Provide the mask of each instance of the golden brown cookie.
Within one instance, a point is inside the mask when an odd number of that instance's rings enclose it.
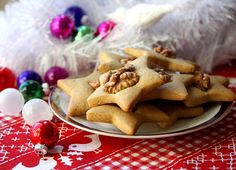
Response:
[[[72,116],[79,116],[85,114],[89,107],[87,103],[87,99],[90,94],[94,91],[94,88],[89,84],[94,83],[96,83],[96,80],[98,80],[100,73],[98,72],[94,72],[88,76],[83,78],[71,79],[65,79],[59,80],[57,84],[59,88],[60,88],[66,92],[70,97],[70,100],[67,112],[67,115]]]
[[[99,61],[100,63],[97,69],[102,73],[104,73],[110,70],[118,69],[119,68],[123,66],[123,64],[121,62],[122,59],[125,59],[125,57],[120,56],[120,55],[105,51],[100,51],[99,55],[98,58],[99,56]]]
[[[192,84],[194,80],[194,76],[189,74],[174,74],[172,75],[171,76],[171,81],[165,84],[164,84],[157,88],[152,91],[141,99],[141,101],[146,101],[156,99],[176,100],[183,100],[187,97],[188,93],[186,87],[187,87]]]
[[[227,87],[229,84],[229,79],[223,76],[215,75],[214,74],[214,78],[219,82],[225,86]]]
[[[130,112],[126,112],[120,109],[118,106],[114,105],[103,105],[94,107],[88,110],[86,114],[86,117],[88,121],[108,123],[110,123],[117,127],[119,129],[126,134],[130,135],[134,135],[142,123],[147,122],[151,122],[163,128],[166,128],[173,124],[178,118],[190,118],[201,115],[203,111],[202,107],[192,108],[188,108],[185,106],[176,106],[175,108],[171,109],[170,105],[165,107],[170,107],[165,109],[166,112],[163,111],[156,106],[150,104],[144,103],[140,103],[142,104],[138,104],[137,108],[134,113]],[[182,107],[183,109],[180,108]]]
[[[122,110],[117,106],[113,105],[103,105],[95,107],[92,108],[87,111],[86,116],[88,121],[110,123],[117,127],[119,129],[126,134],[131,135],[135,134],[140,125],[145,122],[151,122],[156,123],[164,121],[165,122],[169,122],[169,116],[165,113],[158,109],[158,108],[148,104],[143,104],[139,105],[135,113],[129,112],[125,112]]]
[[[177,71],[183,73],[193,73],[197,69],[196,65],[192,62],[187,60],[179,59],[174,58],[166,57],[158,53],[141,49],[131,48],[125,48],[124,51],[127,54],[133,56],[137,58],[145,56],[149,56],[152,63],[154,63],[163,67],[164,69],[168,69],[173,71]]]
[[[182,104],[178,103],[176,104],[172,102],[173,103],[160,103],[156,104],[156,108],[157,107],[167,114],[168,114],[169,118],[169,121],[166,121],[158,122],[158,125],[163,128],[165,128],[170,127],[173,123],[179,119],[187,118],[191,118],[199,116],[203,114],[204,112],[203,107],[187,107]]]
[[[214,76],[209,76],[210,80],[209,84],[209,88],[204,90],[204,89],[195,86],[191,86],[188,90],[189,95],[187,97],[184,101],[185,105],[191,107],[200,105],[207,102],[214,101],[231,101],[235,100],[235,95],[231,90],[226,88],[226,87],[223,85],[228,83],[226,79],[224,77]]]
[[[169,76],[160,74],[148,68],[147,63],[148,65],[148,57],[141,57],[129,63],[125,66],[119,69],[110,71],[100,76],[100,82],[101,86],[94,91],[88,98],[87,100],[90,107],[98,106],[99,105],[113,103],[119,105],[122,110],[127,111],[131,111],[135,104],[139,101],[141,97],[154,89],[159,86],[169,81]]]
[[[88,110],[86,114],[87,120],[89,121],[98,122],[111,123],[119,129],[126,134],[131,135],[135,134],[136,131],[139,126],[139,120],[134,114],[129,112],[125,112],[118,107],[114,105],[103,105],[95,107],[94,107]]]

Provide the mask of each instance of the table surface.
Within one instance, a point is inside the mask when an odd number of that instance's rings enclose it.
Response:
[[[236,120],[236,103],[234,103],[231,111],[227,117],[212,126],[200,131],[186,135],[159,139],[122,139],[103,136],[86,132],[68,125],[56,118],[54,120],[58,126],[60,131],[60,139],[56,145],[44,159],[37,156],[34,152],[33,145],[29,138],[30,126],[26,125],[21,117],[9,117],[0,113],[0,169],[36,169],[40,170],[55,169],[118,169],[171,169],[175,170],[194,169],[198,170],[202,169],[206,170],[229,169],[236,169]],[[217,74],[221,74],[232,77],[234,76],[231,68],[227,67],[227,71],[223,68],[216,71]],[[234,85],[230,87],[235,90]]]

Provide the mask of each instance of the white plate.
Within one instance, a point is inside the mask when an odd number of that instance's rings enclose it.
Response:
[[[86,131],[103,135],[116,137],[127,138],[136,138],[134,139],[140,138],[144,139],[145,138],[157,138],[175,136],[190,133],[207,127],[217,122],[227,115],[231,107],[231,103],[223,103],[225,104],[217,103],[211,103],[205,110],[204,114],[195,118],[179,120],[173,125],[169,128],[165,129],[160,128],[154,124],[150,123],[145,123],[138,129],[137,133],[133,136],[129,136],[121,132],[121,131],[111,124],[103,123],[90,122],[86,120],[85,116],[79,117],[70,117],[65,114],[66,113],[69,101],[69,96],[61,90],[59,88],[55,88],[51,93],[49,99],[49,103],[51,108],[55,115],[63,121],[75,127]]]

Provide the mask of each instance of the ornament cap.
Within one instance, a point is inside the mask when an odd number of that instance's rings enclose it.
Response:
[[[43,144],[38,143],[38,144],[35,145],[34,149],[37,155],[39,156],[43,156],[47,154],[48,150],[48,148]]]
[[[42,85],[43,91],[45,96],[48,96],[50,92],[50,88],[48,83],[43,83]]]

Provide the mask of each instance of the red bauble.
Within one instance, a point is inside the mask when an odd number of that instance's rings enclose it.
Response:
[[[1,91],[7,88],[16,88],[16,76],[13,71],[12,72],[9,68],[5,67],[0,67],[0,91]]]
[[[31,141],[35,144],[40,144],[44,145],[48,148],[50,148],[54,146],[57,142],[59,138],[59,134],[58,127],[52,122],[47,120],[43,120],[36,123],[32,126],[31,133]]]

